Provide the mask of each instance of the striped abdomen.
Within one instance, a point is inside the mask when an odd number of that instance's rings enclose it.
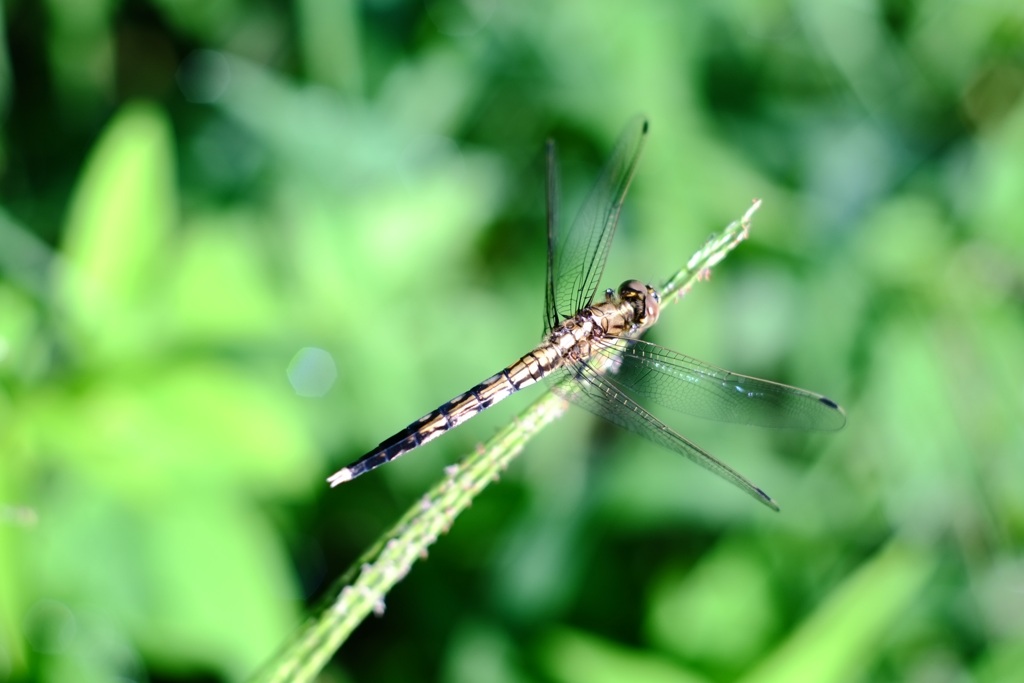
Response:
[[[388,462],[432,440],[459,425],[519,390],[533,384],[561,365],[561,358],[557,349],[551,343],[545,343],[503,370],[443,405],[389,438],[351,465],[340,470],[327,480],[333,486],[345,482]]]

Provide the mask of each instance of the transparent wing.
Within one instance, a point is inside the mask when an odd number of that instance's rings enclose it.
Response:
[[[847,420],[841,408],[825,396],[798,388],[731,372],[647,341],[625,338],[605,338],[596,353],[612,362],[614,382],[632,395],[689,415],[726,422],[766,427],[829,431],[840,430]]]
[[[558,325],[561,319],[555,306],[554,261],[554,254],[557,247],[556,242],[556,236],[558,216],[558,194],[556,149],[554,141],[549,139],[546,145],[546,201],[547,252],[544,315],[544,327],[543,332],[545,337]]]
[[[557,372],[551,387],[555,393],[589,411],[619,426],[646,438],[659,445],[678,453],[735,485],[762,503],[775,510],[779,509],[774,500],[763,491],[730,467],[671,429],[648,412],[622,391],[613,378],[599,373],[586,362],[578,362]]]
[[[598,287],[626,193],[633,177],[648,129],[648,121],[638,116],[627,125],[618,142],[597,183],[588,196],[575,220],[567,230],[559,231],[556,225],[556,208],[554,174],[554,147],[549,143],[548,150],[548,264],[545,321],[546,329],[591,304]]]

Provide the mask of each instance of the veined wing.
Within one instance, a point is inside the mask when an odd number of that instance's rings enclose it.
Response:
[[[648,121],[638,116],[627,125],[618,142],[598,181],[588,196],[576,218],[568,229],[559,233],[556,225],[557,213],[553,144],[548,144],[548,265],[546,294],[545,331],[591,304],[598,287],[626,193],[633,177],[648,129]]]
[[[678,453],[732,483],[765,505],[775,510],[779,509],[775,501],[762,490],[727,465],[671,429],[652,415],[621,390],[612,376],[600,374],[584,360],[560,370],[552,389],[555,393],[589,411],[619,426],[646,438],[655,443]]]
[[[555,143],[553,139],[548,139],[546,145],[546,224],[547,230],[546,271],[543,333],[545,337],[560,323],[561,319],[555,304],[554,255],[557,248],[558,198],[557,164]]]
[[[689,415],[726,422],[766,427],[829,431],[841,429],[846,422],[845,414],[836,403],[822,395],[794,387],[732,372],[643,340],[623,338],[605,339],[595,352],[608,359],[612,365],[614,382],[629,394]]]

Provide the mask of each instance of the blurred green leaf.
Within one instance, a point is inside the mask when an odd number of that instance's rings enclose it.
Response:
[[[742,671],[761,653],[780,627],[777,621],[778,610],[772,595],[765,566],[742,540],[736,539],[717,548],[703,557],[698,565],[688,572],[670,571],[660,578],[651,589],[646,632],[652,643],[686,661],[693,661],[717,670]]]
[[[34,558],[43,571],[36,579],[44,593],[64,605],[75,630],[65,657],[85,665],[96,656],[94,666],[123,655],[127,642],[109,652],[111,640],[130,640],[143,649],[152,660],[173,671],[215,670],[235,680],[252,671],[268,649],[272,649],[295,625],[294,595],[281,589],[291,584],[277,542],[266,520],[231,497],[204,497],[185,486],[156,498],[117,501],[82,480],[67,488],[56,487],[42,505],[41,542],[33,546]],[[103,594],[103,604],[94,604],[88,596]],[[67,576],[64,567],[74,566],[73,576]]]
[[[298,0],[296,10],[299,26],[299,44],[302,50],[305,72],[310,81],[334,87],[339,91],[355,95],[361,93],[364,77],[361,60],[360,28],[358,21],[357,3],[350,0]]]
[[[252,345],[258,340],[279,338],[288,331],[289,323],[283,314],[280,297],[266,277],[273,259],[254,231],[262,217],[241,213],[226,213],[199,216],[186,225],[175,253],[174,267],[169,273],[166,301],[159,299],[153,304],[166,306],[160,329],[171,338],[180,343]]]
[[[274,389],[226,367],[208,363],[169,366],[159,373],[107,377],[80,395],[50,394],[40,397],[35,407],[33,424],[37,441],[76,476],[88,477],[124,497],[143,498],[183,486],[193,488],[198,485],[210,492],[246,489],[290,494],[308,488],[315,479],[311,444],[293,405],[283,369],[271,379],[279,385]]]
[[[125,107],[110,123],[87,161],[73,199],[64,235],[62,269],[58,283],[58,298],[67,319],[67,329],[79,358],[110,361],[118,354],[150,350],[152,322],[143,305],[152,296],[170,253],[170,234],[177,222],[177,194],[175,186],[175,164],[170,125],[162,111],[147,103]]]
[[[41,371],[46,364],[45,354],[38,344],[38,337],[40,321],[38,311],[32,304],[31,300],[20,291],[0,283],[0,376],[9,381],[17,378],[22,381],[29,381],[35,373]]]
[[[905,612],[919,597],[936,563],[933,558],[898,541],[892,541],[851,575],[800,625],[798,629],[759,665],[740,679],[745,683],[789,683],[800,679],[819,683],[837,683],[858,681],[875,666],[885,635],[891,632]]]
[[[296,593],[281,590],[293,584],[272,528],[258,512],[231,500],[200,500],[188,494],[167,500],[167,507],[154,513],[146,523],[150,532],[143,544],[143,569],[153,591],[148,591],[135,620],[136,632],[143,649],[170,671],[183,671],[205,668],[219,671],[228,678],[238,680],[253,672],[266,657],[266,653],[274,650],[298,623]]]
[[[455,634],[447,658],[443,680],[449,683],[477,683],[483,679],[491,683],[517,683],[529,680],[525,675],[519,673],[516,669],[518,647],[511,635],[497,630],[490,623],[473,621],[465,624]]]
[[[976,669],[975,673],[978,683],[1015,683],[1024,669],[1024,644],[1018,641],[998,644],[989,651]]]
[[[550,632],[539,645],[539,661],[547,676],[560,683],[618,683],[629,680],[639,680],[648,683],[706,683],[707,679],[664,657],[630,649],[597,637],[566,629]]]

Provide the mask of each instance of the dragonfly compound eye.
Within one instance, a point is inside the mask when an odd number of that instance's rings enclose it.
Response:
[[[646,324],[652,324],[657,321],[660,311],[660,297],[658,293],[653,287],[646,286]]]
[[[639,325],[651,325],[657,320],[659,312],[658,296],[654,289],[637,280],[629,280],[620,285],[619,294],[622,300],[630,303],[636,312],[637,318],[635,322]]]

